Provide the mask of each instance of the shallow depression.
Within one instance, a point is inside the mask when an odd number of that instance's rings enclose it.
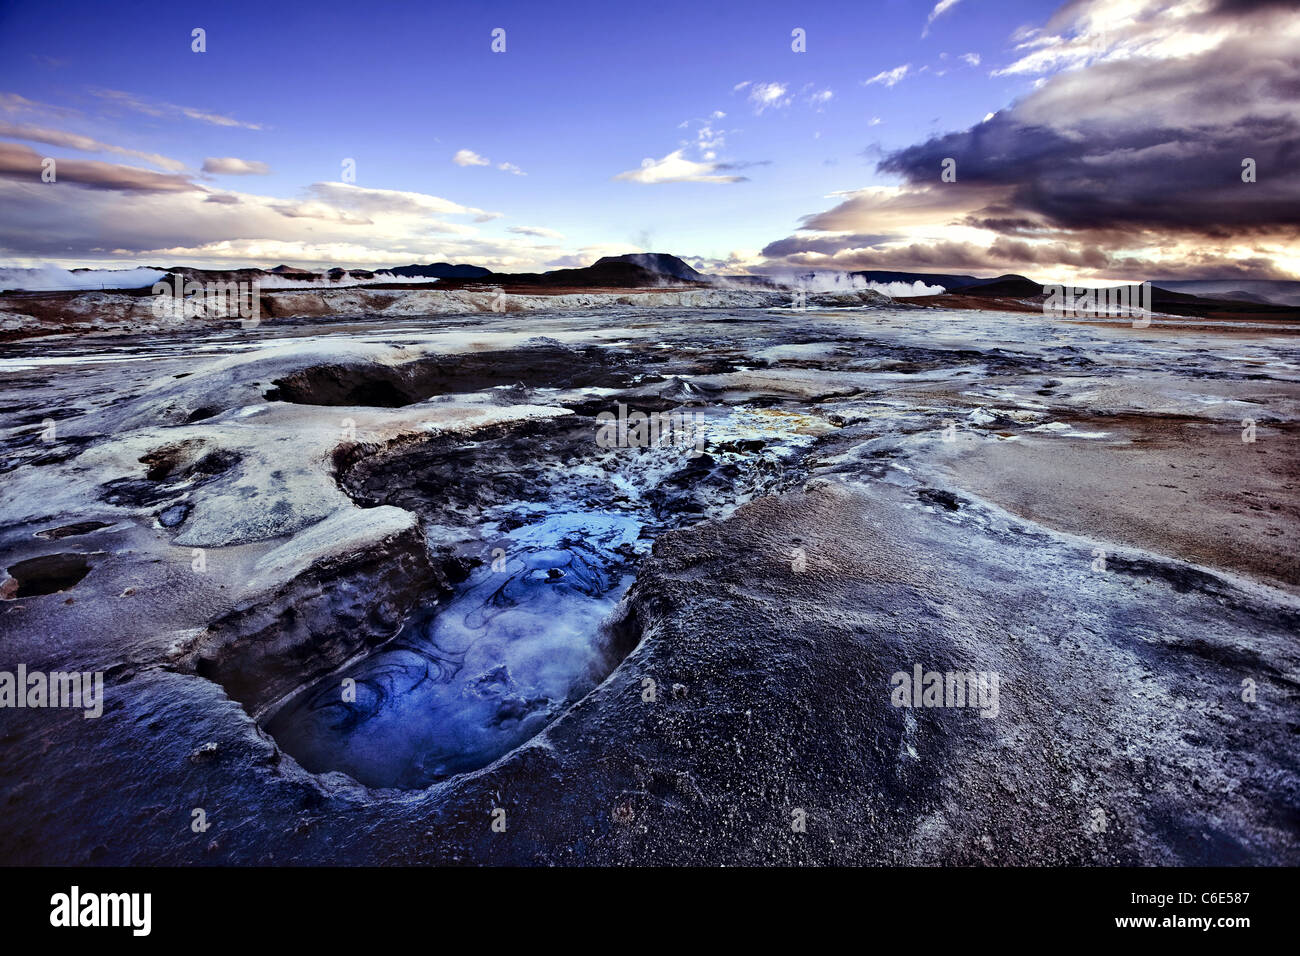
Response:
[[[344,486],[384,490],[373,502],[398,502],[423,514],[432,553],[474,556],[478,564],[448,598],[419,609],[391,641],[292,694],[264,719],[264,728],[310,772],[342,771],[367,786],[414,789],[485,766],[534,736],[608,676],[631,649],[627,636],[602,626],[634,580],[636,565],[658,533],[722,513],[767,488],[783,460],[811,442],[793,429],[778,443],[755,441],[752,411],[726,408],[711,410],[710,452],[670,446],[600,449],[593,440],[596,422],[577,415],[543,427],[521,426],[443,447],[428,445],[388,460],[369,460]]]

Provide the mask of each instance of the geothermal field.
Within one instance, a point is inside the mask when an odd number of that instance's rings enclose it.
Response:
[[[290,319],[68,330],[55,324],[5,344],[0,359],[0,646],[30,672],[87,674],[83,708],[8,705],[0,767],[0,860],[12,864],[1295,864],[1300,861],[1300,582],[1294,544],[1300,521],[1300,323],[1157,316],[1145,328],[1123,319],[1071,320],[1038,311],[929,307],[872,293],[791,297],[752,291],[679,297],[662,292],[555,299],[540,312],[476,302],[445,314],[380,313],[372,299]],[[131,310],[104,296],[98,317]]]

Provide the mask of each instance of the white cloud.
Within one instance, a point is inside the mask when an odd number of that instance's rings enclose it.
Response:
[[[749,100],[759,114],[770,108],[782,108],[788,106],[791,102],[786,84],[777,82],[754,84],[749,95]]]
[[[490,165],[490,161],[471,150],[467,149],[461,149],[455,153],[452,161],[456,164],[463,167],[472,166],[486,166]]]
[[[882,83],[887,87],[893,87],[905,77],[909,72],[912,64],[908,63],[897,67],[891,70],[883,71],[874,76],[868,80],[864,81],[864,85],[870,85],[878,83]]]
[[[683,150],[679,149],[657,160],[650,158],[644,159],[640,168],[618,174],[613,179],[646,184],[656,184],[676,182],[733,183],[744,181],[745,177],[733,175],[718,175],[717,170],[721,168],[720,164],[709,162],[697,162],[686,159],[683,155]]]
[[[65,116],[78,115],[79,111],[44,103],[29,100],[16,93],[5,92],[0,94],[0,110],[10,113],[22,112],[52,114]]]
[[[960,58],[971,66],[979,66],[981,62],[981,57],[979,53],[973,52],[962,54]]]
[[[171,172],[180,172],[186,168],[185,163],[159,154],[146,152],[105,143],[83,135],[41,127],[0,123],[0,136],[8,137],[59,146],[86,152],[105,152],[139,159]]]
[[[560,239],[564,238],[563,234],[555,230],[543,227],[525,226],[510,226],[507,231],[515,234],[555,239]]]
[[[938,0],[928,17],[924,28],[923,29],[922,37],[927,36],[931,26],[936,19],[955,6],[960,0]]]
[[[477,166],[489,166],[493,165],[491,160],[469,149],[461,149],[456,152],[451,161],[462,167]],[[508,162],[502,162],[495,165],[497,169],[515,175],[522,176],[526,174],[518,165]]]
[[[310,192],[319,199],[339,209],[354,211],[367,216],[375,214],[437,215],[472,215],[478,223],[500,218],[502,214],[465,206],[433,195],[407,191],[367,188],[340,182],[317,182],[310,187]]]
[[[146,101],[126,92],[107,89],[92,89],[92,94],[120,106],[154,117],[181,116],[212,125],[259,130],[263,129],[263,125],[237,120],[231,117],[196,108],[161,102]]]
[[[709,125],[704,125],[697,130],[696,143],[697,147],[707,155],[713,151],[725,147],[725,134]]]
[[[271,172],[270,168],[265,162],[245,160],[233,157],[209,157],[203,162],[202,171],[209,174],[240,175],[265,175]]]

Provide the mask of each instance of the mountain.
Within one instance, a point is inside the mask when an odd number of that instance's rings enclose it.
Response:
[[[1277,305],[1300,306],[1300,281],[1288,280],[1260,280],[1238,279],[1214,280],[1164,280],[1157,278],[1152,280],[1153,284],[1165,289],[1210,298],[1230,297],[1240,301],[1261,301]]]
[[[1200,298],[1254,303],[1259,304],[1274,304],[1268,299],[1263,296],[1240,290],[1225,292],[1200,292]]]
[[[483,280],[507,286],[529,286],[583,288],[650,288],[663,285],[666,276],[649,270],[632,262],[623,261],[621,257],[604,257],[590,267],[554,270],[543,273],[489,273]]]
[[[491,270],[478,266],[440,262],[424,265],[417,264],[380,270],[401,277],[414,278],[465,279],[483,278],[492,275]]]
[[[706,281],[706,276],[693,268],[681,259],[670,254],[654,253],[638,253],[603,257],[593,264],[593,269],[607,263],[629,263],[640,267],[649,272],[684,281]]]
[[[972,283],[948,289],[949,292],[966,295],[997,297],[1027,298],[1043,294],[1044,286],[1022,275],[1014,274],[1007,274],[990,280],[978,280]]]

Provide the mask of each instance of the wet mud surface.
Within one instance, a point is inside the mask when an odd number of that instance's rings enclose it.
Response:
[[[0,669],[103,671],[104,716],[57,708],[2,709],[6,756],[0,760],[0,859],[44,863],[689,863],[1275,864],[1300,862],[1300,666],[1295,535],[1300,356],[1294,337],[1056,325],[1039,315],[870,308],[837,311],[667,310],[338,323],[337,327],[207,331],[189,344],[170,338],[10,346],[0,362],[0,538],[7,575],[0,587]],[[895,695],[896,676],[928,672],[997,675],[996,699],[934,707]]]

